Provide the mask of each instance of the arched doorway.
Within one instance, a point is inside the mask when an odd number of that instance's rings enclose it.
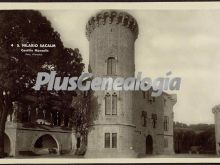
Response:
[[[7,155],[8,157],[10,155],[11,147],[11,143],[9,138],[7,134],[4,134],[4,151]]]
[[[34,152],[37,154],[42,155],[53,154],[57,154],[59,150],[58,149],[58,144],[54,137],[50,136],[52,135],[47,134],[45,135],[43,135],[38,138],[34,144]]]
[[[148,135],[146,138],[146,154],[152,154],[153,152],[153,140],[151,135]]]

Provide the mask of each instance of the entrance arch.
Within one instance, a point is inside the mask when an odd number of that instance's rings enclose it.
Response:
[[[4,152],[8,155],[6,156],[10,156],[11,148],[11,142],[9,136],[6,134],[4,134]]]
[[[148,135],[146,138],[146,154],[152,154],[153,152],[153,139],[151,135]]]
[[[50,154],[58,154],[59,152],[59,144],[55,137],[51,136],[53,135],[47,134],[43,134],[45,135],[38,136],[34,141],[32,145],[33,145],[33,151],[37,154],[43,155]]]

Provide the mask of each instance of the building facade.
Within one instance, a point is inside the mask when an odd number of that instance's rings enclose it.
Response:
[[[53,154],[66,154],[72,152],[76,150],[76,144],[77,138],[68,121],[65,116],[58,111],[56,112],[52,112],[41,109],[25,108],[27,109],[21,108],[19,104],[14,103],[13,107],[13,111],[7,117],[5,133],[4,140],[4,149],[8,156],[12,156],[16,157],[23,156],[31,156]]]
[[[92,128],[88,136],[88,143],[86,157],[135,157],[147,154],[156,154],[173,153],[173,107],[176,102],[176,95],[169,95],[165,93],[158,97],[151,97],[151,92],[133,91],[97,91],[93,94],[97,100],[97,105],[95,109],[97,117],[91,126]],[[86,27],[86,32],[89,43],[89,70],[94,76],[105,77],[107,76],[112,78],[121,77],[125,78],[130,77],[134,77],[135,71],[135,64],[134,57],[135,48],[134,44],[138,36],[138,24],[134,17],[125,12],[119,11],[107,10],[99,13],[95,16],[90,18]]]
[[[176,95],[171,95],[164,93],[158,97],[151,97],[151,90],[146,92],[140,91],[95,91],[92,110],[92,116],[93,121],[90,131],[88,135],[86,157],[92,157],[96,158],[101,157],[136,157],[143,156],[147,154],[170,154],[174,153],[173,142],[173,107],[176,102]],[[134,17],[125,12],[119,11],[108,10],[98,13],[95,17],[91,17],[86,27],[86,32],[89,43],[89,69],[95,76],[104,77],[108,76],[114,79],[117,77],[134,77],[135,73],[135,48],[134,44],[138,36],[138,24]],[[45,111],[42,109],[30,110],[34,108],[27,107],[19,111],[19,106],[15,105],[16,108],[10,114],[7,119],[5,135],[5,152],[12,156],[16,156],[33,153],[38,153],[45,148],[49,152],[54,152],[58,154],[69,153],[76,150],[78,138],[72,130],[67,117],[59,111],[55,112]]]

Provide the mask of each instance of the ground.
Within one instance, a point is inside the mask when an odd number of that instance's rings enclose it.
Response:
[[[218,155],[210,154],[176,154],[172,155],[147,155],[144,157],[140,157],[143,158],[155,158],[153,159],[158,158],[219,158],[219,156]],[[73,154],[59,155],[54,154],[50,154],[50,155],[31,156],[20,156],[16,158],[26,159],[35,158],[41,159],[39,158],[59,158],[63,159],[67,158],[70,159],[70,158],[77,159],[81,159],[85,157],[81,156],[78,156]],[[13,160],[13,157],[12,158]]]

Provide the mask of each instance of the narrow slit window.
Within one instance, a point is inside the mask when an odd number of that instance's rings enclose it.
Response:
[[[113,57],[109,57],[107,61],[107,74],[110,75],[115,75],[116,73],[116,59]]]
[[[117,148],[117,133],[112,133],[112,148]]]
[[[105,97],[105,115],[111,115],[111,97],[109,93],[107,93]]]
[[[157,115],[156,114],[152,114],[152,122],[153,128],[156,128],[157,124]]]
[[[110,148],[110,133],[105,133],[105,148]]]
[[[164,116],[164,130],[167,131],[168,131],[169,125],[169,120],[168,116]]]
[[[142,112],[142,126],[145,127],[147,126],[147,112],[143,111]]]
[[[115,92],[112,96],[112,115],[117,115],[117,95]]]

